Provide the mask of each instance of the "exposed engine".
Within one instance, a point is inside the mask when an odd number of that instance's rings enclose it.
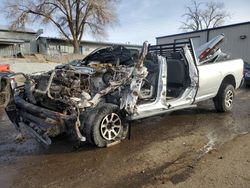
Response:
[[[48,108],[62,112],[64,112],[77,105],[80,108],[84,108],[95,104],[99,100],[101,96],[105,95],[111,91],[117,89],[117,86],[123,84],[125,80],[129,79],[129,76],[132,72],[132,68],[126,67],[122,65],[102,64],[94,62],[87,66],[75,67],[69,65],[64,67],[60,69],[56,69],[50,72],[39,75],[35,75],[31,76],[31,79],[27,81],[26,86],[26,94],[29,101],[35,104],[39,104]]]

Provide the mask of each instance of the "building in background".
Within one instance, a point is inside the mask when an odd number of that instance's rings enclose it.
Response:
[[[42,29],[37,32],[36,32],[30,29],[20,29],[14,30],[7,26],[0,26],[0,56],[14,56],[22,54],[22,55],[26,55],[31,54],[36,52],[36,40],[38,36],[42,33]]]
[[[73,46],[66,40],[59,38],[43,37],[39,36],[43,33],[43,30],[38,30],[37,32],[33,30],[25,28],[21,29],[14,30],[7,26],[0,26],[0,56],[5,57],[22,56],[34,54],[38,53],[46,55],[52,55],[50,56],[57,55],[72,54],[74,50]],[[98,48],[116,45],[122,45],[128,48],[133,49],[141,49],[141,45],[135,45],[118,43],[108,42],[83,41],[82,41],[80,45],[80,53],[84,56],[88,54],[94,50]]]
[[[229,25],[213,28],[197,31],[190,32],[171,35],[158,37],[156,39],[156,43],[159,44],[173,43],[186,41],[190,38],[192,38],[193,43],[195,48],[196,48],[222,33],[225,35],[225,39],[221,46],[222,51],[228,54],[232,58],[242,58],[245,62],[250,62],[250,22],[243,22],[245,23],[232,24],[234,25]]]
[[[70,44],[67,40],[59,38],[41,37],[39,37],[38,42],[38,53],[39,53],[47,55],[68,54],[72,54],[74,51],[72,44]],[[130,49],[135,49],[140,50],[142,46],[140,45],[127,44],[119,43],[106,42],[86,41],[81,41],[80,46],[80,54],[85,56],[86,55],[98,48],[111,46],[116,45],[121,45],[126,47]]]

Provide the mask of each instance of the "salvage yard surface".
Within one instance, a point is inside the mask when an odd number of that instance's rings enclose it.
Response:
[[[66,136],[61,136],[53,140],[51,147],[45,148],[25,133],[26,137],[23,141],[15,141],[17,133],[5,115],[2,109],[0,120],[0,187],[115,187],[249,187],[250,183],[250,132],[250,89],[241,89],[237,93],[233,111],[229,113],[216,113],[211,100],[201,104],[197,109],[182,110],[162,117],[155,117],[133,123],[131,140],[124,140],[121,144],[105,149],[98,149],[87,144],[77,149],[72,147]],[[24,127],[22,132],[26,132]]]

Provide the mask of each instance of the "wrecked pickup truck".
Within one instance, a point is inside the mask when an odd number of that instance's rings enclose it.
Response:
[[[82,142],[86,141],[100,147],[105,147],[119,142],[127,136],[131,121],[158,115],[177,110],[195,107],[198,102],[206,100],[213,99],[217,111],[226,112],[232,109],[235,91],[240,85],[243,75],[243,63],[242,59],[227,60],[220,56],[218,44],[224,37],[220,36],[212,43],[208,43],[206,48],[197,55],[190,38],[187,42],[150,46],[145,42],[139,55],[131,55],[130,51],[122,46],[102,48],[93,52],[75,66],[69,65],[58,67],[54,70],[41,74],[25,75],[25,84],[13,88],[12,98],[6,110],[11,121],[18,127],[23,123],[42,143],[51,144],[51,138],[66,132],[78,141]],[[216,56],[212,55],[217,52]]]

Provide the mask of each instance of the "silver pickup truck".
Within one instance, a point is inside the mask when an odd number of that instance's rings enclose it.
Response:
[[[6,109],[8,116],[17,127],[24,125],[42,142],[49,145],[52,138],[64,132],[69,134],[78,142],[88,142],[100,147],[105,147],[119,142],[127,136],[131,121],[158,115],[182,109],[195,107],[198,102],[210,99],[214,100],[215,108],[218,112],[226,112],[232,109],[236,89],[240,86],[243,76],[243,63],[242,59],[228,60],[227,56],[220,51],[218,45],[225,36],[221,35],[195,50],[191,40],[181,43],[150,46],[145,42],[140,54],[134,53],[121,46],[103,48],[93,52],[76,65],[67,65],[58,67],[54,70],[45,73],[32,75],[24,75],[26,81],[13,88],[12,98]]]

